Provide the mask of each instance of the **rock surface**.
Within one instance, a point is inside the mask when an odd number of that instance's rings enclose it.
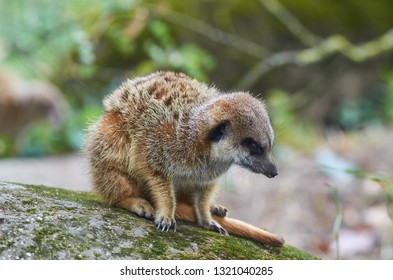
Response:
[[[12,184],[0,182],[0,259],[123,259],[315,259],[315,257],[288,245],[281,248],[266,246],[241,238],[232,236],[223,236],[199,228],[192,224],[178,222],[177,231],[169,233],[157,231],[153,223],[138,217],[124,210],[112,208],[102,204],[96,195],[88,192],[78,192],[41,186]]]

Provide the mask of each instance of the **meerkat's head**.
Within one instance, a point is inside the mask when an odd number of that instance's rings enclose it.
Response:
[[[207,137],[211,144],[212,154],[212,158],[218,160],[229,161],[248,169],[253,172],[263,174],[270,178],[274,177],[278,174],[275,162],[272,153],[272,149],[274,138],[274,134],[267,111],[263,102],[246,93],[234,93],[221,95],[208,106],[207,114],[209,119],[209,128]]]

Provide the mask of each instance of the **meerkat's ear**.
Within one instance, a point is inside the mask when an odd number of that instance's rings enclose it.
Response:
[[[217,142],[221,140],[222,138],[226,137],[229,131],[229,127],[230,123],[228,120],[225,120],[220,122],[216,125],[209,131],[208,138],[211,142]]]

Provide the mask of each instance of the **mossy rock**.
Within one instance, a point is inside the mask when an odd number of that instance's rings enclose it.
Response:
[[[176,232],[161,232],[157,230],[152,222],[138,217],[124,210],[109,207],[101,203],[99,197],[92,193],[84,192],[77,192],[43,186],[25,185],[0,182],[0,259],[315,259],[315,257],[288,245],[281,248],[266,246],[241,238],[232,236],[224,236],[201,229],[192,224],[179,221]]]

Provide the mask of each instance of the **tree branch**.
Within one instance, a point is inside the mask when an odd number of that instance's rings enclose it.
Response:
[[[299,39],[304,45],[308,46],[312,46],[318,43],[322,39],[315,35],[306,28],[297,18],[292,15],[286,7],[282,5],[279,1],[275,0],[258,0],[264,7],[281,21],[289,31]]]
[[[180,26],[186,28],[206,37],[215,42],[217,42],[230,47],[254,57],[259,58],[259,59],[265,57],[272,52],[266,48],[246,39],[231,34],[223,31],[212,26],[206,23],[189,16],[161,7],[149,6],[149,8],[153,14],[167,21]]]
[[[359,63],[363,62],[389,51],[393,50],[393,27],[380,37],[365,43],[358,45],[353,45],[348,39],[341,35],[333,35],[325,39],[316,45],[302,50],[292,51],[286,51],[275,53],[268,57],[262,60],[253,68],[237,83],[236,88],[244,89],[245,88],[249,88],[259,79],[268,72],[283,65],[294,64],[303,66],[319,62],[332,55],[339,53],[352,61]]]

